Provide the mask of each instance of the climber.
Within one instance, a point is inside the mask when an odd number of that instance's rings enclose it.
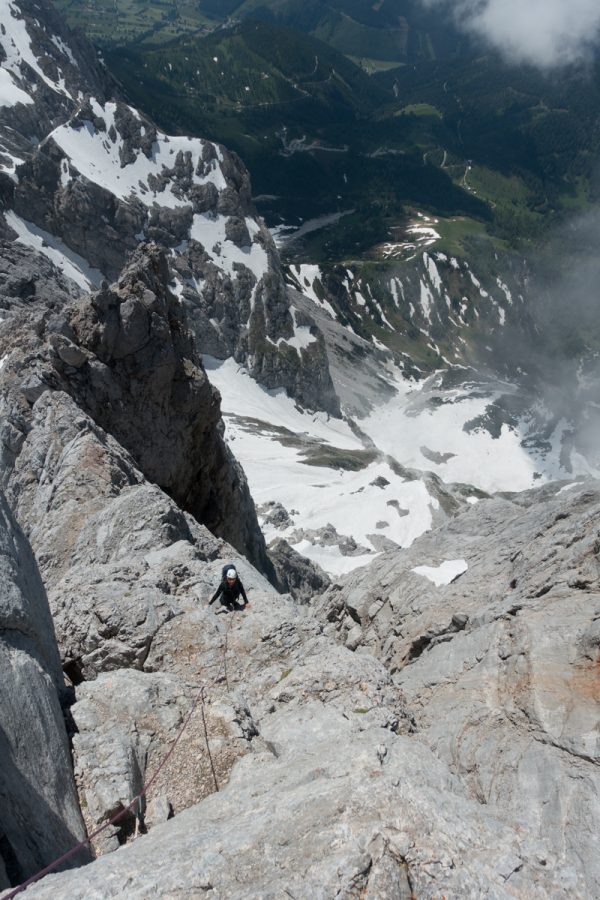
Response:
[[[209,602],[209,606],[222,594],[221,604],[229,611],[245,609],[249,604],[245,590],[235,568],[230,565],[226,565],[223,570],[221,582],[217,590]],[[241,606],[237,601],[240,593],[245,603]]]

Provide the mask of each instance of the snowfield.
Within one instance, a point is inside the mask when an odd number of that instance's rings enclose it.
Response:
[[[156,201],[161,207],[174,208],[191,205],[189,199],[173,192],[174,182],[167,178],[162,190],[154,190],[147,181],[151,176],[155,177],[172,168],[179,153],[188,154],[194,172],[202,161],[205,142],[199,139],[168,136],[158,131],[150,157],[138,149],[133,162],[121,165],[121,153],[124,142],[117,131],[115,117],[118,105],[110,102],[103,105],[91,98],[91,106],[94,114],[105,122],[106,130],[98,130],[90,120],[81,125],[65,124],[55,129],[50,136],[63,151],[80,174],[124,200],[135,197],[147,206]],[[203,176],[194,174],[194,183],[200,185],[212,182],[219,191],[227,186],[219,164],[220,149],[214,145],[217,156],[209,165],[209,172]],[[138,118],[137,112],[130,107],[131,114]]]
[[[494,394],[466,385],[461,389],[442,390],[435,375],[421,382],[407,380],[389,365],[385,376],[395,385],[396,395],[356,423],[365,437],[361,439],[346,421],[299,409],[283,390],[271,392],[260,387],[231,358],[224,361],[203,357],[209,377],[221,392],[226,437],[245,471],[267,541],[280,536],[335,578],[371,561],[392,542],[405,548],[432,526],[440,502],[429,492],[427,473],[435,473],[446,485],[465,485],[460,494],[467,505],[478,502],[477,492],[522,491],[550,480],[587,474],[590,470],[585,460],[572,456],[573,472],[567,472],[560,466],[561,424],[545,456],[522,445],[529,423],[523,422],[517,429],[503,425],[497,438],[477,421],[494,402]],[[438,585],[448,584],[467,569],[465,560],[445,562],[440,568],[421,566],[417,572]],[[280,503],[290,515],[291,525],[271,525],[265,503]],[[403,478],[395,463],[413,473]]]
[[[503,424],[500,438],[495,438],[482,427],[467,431],[463,426],[485,414],[491,397],[471,397],[467,391],[438,392],[431,388],[436,376],[419,383],[408,382],[399,375],[393,379],[398,391],[396,396],[360,422],[360,426],[382,451],[393,456],[403,465],[421,470],[433,471],[447,483],[455,482],[469,484],[487,492],[524,490],[533,486],[538,479],[538,462],[521,446],[521,435]],[[440,403],[431,404],[432,398],[439,399]]]
[[[422,482],[405,480],[395,474],[389,463],[382,459],[375,459],[356,472],[344,467],[344,453],[332,453],[329,465],[307,464],[313,450],[317,460],[328,451],[347,451],[364,454],[364,445],[345,421],[328,417],[325,413],[302,412],[283,391],[265,391],[231,359],[221,361],[205,356],[203,360],[211,382],[221,391],[223,417],[226,424],[226,437],[246,473],[256,506],[271,501],[280,502],[291,515],[293,524],[284,530],[265,524],[264,529],[266,540],[282,535],[300,552],[316,562],[333,575],[341,575],[371,561],[377,552],[377,537],[386,538],[406,547],[432,525],[433,511],[438,508],[438,501],[430,495]],[[294,540],[294,533],[321,529],[331,524],[341,537],[351,537],[359,546],[357,555],[345,555],[338,546],[324,546],[298,534],[299,540]],[[334,464],[339,454],[341,465]]]
[[[100,271],[91,267],[83,257],[73,251],[61,240],[35,225],[19,217],[12,210],[4,214],[7,223],[17,234],[16,241],[43,254],[49,259],[68,277],[75,281],[83,291],[87,291],[99,288],[103,277]]]
[[[449,585],[468,570],[468,563],[463,559],[458,560],[449,560],[444,562],[437,567],[425,566],[419,566],[412,569],[412,571],[421,576],[425,577],[439,587]]]
[[[21,103],[28,105],[34,103],[28,94],[17,86],[14,79],[14,75],[6,68],[0,68],[0,107],[9,107]]]
[[[248,247],[240,247],[227,239],[225,227],[228,217],[224,215],[213,216],[195,213],[190,231],[190,237],[203,245],[207,253],[215,265],[222,269],[231,278],[236,278],[235,264],[242,264],[252,271],[258,283],[268,269],[268,255],[261,244],[254,242]],[[259,233],[259,227],[253,219],[246,217],[245,222],[252,239]]]
[[[8,1],[6,12],[2,18],[0,37],[0,43],[4,51],[4,58],[2,62],[2,68],[11,72],[16,80],[21,80],[23,76],[22,68],[24,64],[32,69],[52,90],[71,97],[64,84],[64,79],[59,69],[59,81],[55,81],[46,74],[33,50],[26,22],[21,17],[19,8]],[[6,76],[2,76],[2,89],[7,92],[8,84]],[[34,102],[25,100],[20,97],[14,102]],[[10,88],[11,97],[15,98],[14,89]]]

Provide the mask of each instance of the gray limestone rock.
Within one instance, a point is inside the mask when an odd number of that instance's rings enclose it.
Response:
[[[227,221],[225,227],[226,237],[240,247],[249,247],[252,243],[249,231],[244,219],[237,217],[230,217]]]
[[[291,543],[297,543],[303,540],[308,540],[314,545],[327,547],[336,545],[344,556],[355,556],[367,554],[371,551],[367,548],[358,544],[351,536],[339,534],[333,525],[329,524],[320,528],[311,530],[303,529],[296,529],[290,536]]]
[[[597,623],[600,612],[598,533],[600,525],[600,491],[596,483],[562,494],[558,486],[503,499],[482,501],[434,532],[422,537],[408,550],[388,555],[329,590],[319,612],[346,645],[375,655],[387,664],[420,737],[461,779],[471,797],[482,805],[498,807],[505,821],[522,822],[533,837],[545,840],[552,864],[565,873],[575,895],[594,896],[600,889],[600,876],[593,836],[600,825],[600,778],[598,770],[600,707],[594,686],[598,661]]]
[[[0,751],[2,762],[0,773],[0,889],[20,883],[79,842],[84,834],[72,772],[66,731],[59,699],[63,689],[60,662],[46,595],[30,548],[11,514],[4,498],[0,495]],[[83,850],[69,864],[85,862],[90,856]]]
[[[36,429],[30,434],[31,408],[47,389],[67,392],[75,402],[71,416],[77,420],[79,407],[99,426],[118,440],[131,453],[144,476],[162,487],[215,533],[226,538],[265,571],[273,574],[244,475],[220,434],[220,397],[209,382],[181,319],[181,309],[167,286],[169,274],[164,255],[154,245],[140,249],[118,284],[77,300],[59,293],[46,309],[46,290],[32,306],[6,292],[5,303],[10,316],[0,323],[0,355],[8,357],[1,374],[6,385],[1,402],[5,410],[0,427],[5,436],[0,450],[3,484],[7,485],[26,435],[28,451],[37,457],[32,471],[40,472],[39,453],[34,444],[46,413],[36,416]],[[63,409],[59,417],[65,428],[73,427]]]
[[[297,600],[304,603],[309,602],[313,597],[321,594],[330,585],[330,579],[322,568],[292,548],[285,539],[277,538],[269,543],[268,548],[269,555],[275,569],[278,585],[283,592],[289,592]]]
[[[265,524],[272,525],[277,528],[283,530],[294,524],[290,514],[281,503],[274,501],[269,501],[257,507],[257,511],[264,525]]]
[[[148,484],[130,456],[63,393],[46,391],[34,406],[29,430],[7,484],[16,512],[26,526],[47,583],[64,664],[75,683],[104,670],[126,666],[143,667],[158,632],[181,611],[177,598],[179,584],[189,580],[195,568],[202,572],[207,562],[220,556],[222,544],[190,516],[186,515],[158,487]]]
[[[94,356],[94,368],[68,377],[69,387],[86,411],[130,451],[147,478],[158,484],[214,533],[224,537],[267,573],[271,569],[244,475],[217,431],[220,415],[219,395],[210,385],[201,364],[195,354],[187,331],[182,328],[177,301],[167,288],[169,275],[165,256],[153,245],[139,250],[114,289],[104,290],[71,309],[69,320],[79,346]]]
[[[300,710],[283,708],[263,724],[262,736],[268,746],[244,757],[235,768],[228,787],[109,858],[100,859],[86,870],[86,886],[69,874],[50,876],[32,891],[32,897],[47,898],[64,892],[76,900],[85,896],[116,897],[134,883],[136,897],[165,896],[182,897],[208,891],[219,897],[252,898],[290,895],[299,898],[351,897],[374,890],[399,891],[390,896],[410,896],[409,889],[419,896],[485,896],[501,898],[527,893],[529,897],[565,896],[558,873],[536,861],[540,848],[526,836],[496,820],[494,810],[484,808],[467,798],[459,783],[423,744],[373,727],[362,727],[333,709],[311,700]],[[447,801],[440,807],[441,793]]]
[[[247,612],[222,615],[191,598],[207,599],[219,576],[221,561],[215,558],[203,576],[192,564],[184,541],[145,554],[162,572],[187,570],[175,588],[183,613],[166,622],[154,639],[147,663],[168,673],[159,684],[195,684],[207,677],[210,708],[223,714],[224,731],[213,718],[210,728],[216,759],[224,759],[230,747],[244,746],[244,755],[225,776],[229,784],[105,860],[100,859],[80,874],[51,876],[32,891],[32,896],[119,896],[133,880],[138,896],[187,896],[191,890],[210,890],[222,897],[257,897],[288,892],[297,897],[351,897],[362,891],[384,896],[585,897],[596,890],[592,849],[579,861],[572,849],[576,835],[585,848],[593,832],[598,796],[588,733],[594,709],[573,696],[569,707],[552,705],[561,680],[573,673],[559,669],[557,683],[544,681],[560,644],[575,641],[567,656],[583,686],[598,647],[594,613],[585,628],[567,626],[567,620],[533,652],[529,641],[514,647],[496,640],[493,629],[513,629],[523,612],[497,594],[482,601],[481,583],[470,581],[481,567],[485,584],[497,583],[507,561],[513,571],[519,542],[528,555],[516,565],[522,573],[554,566],[557,585],[584,581],[589,551],[595,546],[594,519],[599,494],[557,495],[530,495],[531,508],[507,500],[484,502],[404,553],[391,554],[376,570],[350,576],[353,595],[341,584],[325,595],[319,615],[252,584],[252,573],[236,560],[252,601]],[[154,676],[120,671],[103,677],[117,679],[104,698],[101,681],[81,689],[80,732],[90,744],[81,754],[101,758],[92,738],[100,718],[99,734],[112,735],[127,759],[161,732],[152,716],[174,716],[182,699],[148,700]],[[458,581],[438,587],[411,568],[457,559],[459,545],[470,566]],[[95,769],[88,765],[90,796],[116,797],[119,778],[132,779],[126,764],[115,782],[106,763]],[[534,513],[542,536],[549,530],[557,546],[571,546],[560,563],[530,527]],[[541,617],[547,598],[530,573],[525,591]],[[180,760],[188,779],[205,764],[191,754]],[[386,652],[375,641],[375,630],[392,640]],[[530,658],[532,667],[525,681],[518,660]],[[170,799],[176,782],[166,783],[157,793]],[[392,595],[408,587],[411,595],[398,604]],[[399,668],[395,657],[406,647],[407,661]],[[517,682],[505,666],[515,657]],[[501,526],[507,531],[505,545],[497,546]],[[555,798],[553,808],[544,813],[551,789]],[[331,643],[338,630],[347,647]],[[137,720],[141,712],[152,708],[150,720]],[[401,630],[393,621],[394,608],[402,617]],[[402,578],[396,568],[406,555]]]
[[[104,852],[115,849],[125,840],[137,817],[142,828],[150,828],[198,802],[216,789],[203,727],[204,722],[211,736],[210,747],[219,786],[225,783],[233,763],[248,750],[248,740],[236,721],[237,711],[224,703],[206,701],[202,718],[200,711],[188,724],[180,741],[174,745],[198,697],[198,689],[170,673],[142,673],[126,669],[100,675],[95,681],[81,685],[71,713],[74,726],[73,749],[76,775],[89,834],[103,823],[129,807],[133,799],[144,792],[138,804],[119,819],[115,826],[94,840],[94,850]]]

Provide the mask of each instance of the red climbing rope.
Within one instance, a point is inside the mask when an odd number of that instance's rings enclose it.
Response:
[[[124,808],[98,828],[94,832],[37,873],[16,887],[9,893],[3,896],[2,900],[11,900],[30,886],[43,878],[72,857],[89,844],[109,827],[115,824],[136,807],[146,795],[168,762],[187,727],[199,703],[202,702],[202,712],[203,730],[216,791],[220,791],[210,750],[208,730],[204,710],[204,702],[205,692],[208,685],[205,681],[200,687],[196,694],[190,710],[185,719],[182,726],[169,750],[150,779],[146,782],[138,795]],[[227,663],[228,635],[233,623],[233,617],[231,617],[225,630],[222,651],[222,658],[219,670],[213,680],[214,684],[220,679],[222,672],[227,672]]]

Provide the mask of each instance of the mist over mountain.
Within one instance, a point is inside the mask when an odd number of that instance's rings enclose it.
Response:
[[[600,12],[593,0],[579,0],[566,4],[559,0],[535,0],[527,4],[512,0],[420,0],[425,7],[448,11],[458,28],[483,39],[511,62],[532,64],[546,70],[576,63],[591,61],[597,52],[600,35]]]
[[[169,0],[139,3],[126,0],[0,0],[0,894],[50,898],[128,897],[391,897],[586,898],[600,895],[599,695],[600,634],[599,197],[600,96],[593,7],[577,2],[560,47],[561,9],[482,3],[435,4],[419,0]],[[58,8],[91,37],[67,28]],[[530,12],[539,15],[540,34],[532,35]]]

